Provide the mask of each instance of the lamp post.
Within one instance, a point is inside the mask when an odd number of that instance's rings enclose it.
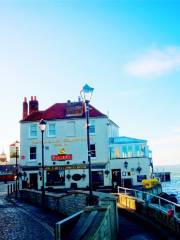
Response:
[[[81,96],[85,104],[86,121],[87,135],[87,141],[88,157],[89,174],[89,205],[93,205],[93,199],[92,184],[92,180],[91,163],[91,156],[90,145],[89,128],[89,103],[91,99],[94,88],[91,87],[86,84],[81,91]]]
[[[42,156],[42,185],[41,189],[42,193],[42,207],[44,207],[45,194],[45,190],[44,177],[44,132],[46,128],[46,123],[42,118],[39,123],[39,127],[41,132],[41,140]]]
[[[15,141],[15,151],[16,165],[16,179],[15,194],[15,198],[17,199],[18,184],[18,152],[19,142],[17,141]]]

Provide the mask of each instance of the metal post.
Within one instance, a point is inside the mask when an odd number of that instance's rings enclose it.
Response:
[[[18,174],[18,166],[17,162],[18,154],[18,149],[16,145],[16,182],[15,193],[15,197],[17,200],[17,189],[18,187],[17,188]]]
[[[160,210],[161,208],[161,200],[158,196],[158,202]]]
[[[85,102],[86,106],[86,117],[87,133],[87,140],[88,156],[89,172],[89,205],[93,205],[93,199],[92,184],[92,179],[91,164],[91,155],[90,144],[89,129],[89,101],[86,100]]]
[[[45,196],[45,192],[44,185],[45,187],[44,180],[44,131],[41,131],[42,135],[42,207],[44,207]]]

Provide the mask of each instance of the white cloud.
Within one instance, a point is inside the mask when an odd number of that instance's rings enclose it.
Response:
[[[165,74],[174,70],[180,70],[180,47],[173,46],[171,47],[165,47],[162,49],[152,49],[145,52],[145,53],[138,56],[135,59],[124,66],[125,71],[129,74],[138,77],[152,77]]]

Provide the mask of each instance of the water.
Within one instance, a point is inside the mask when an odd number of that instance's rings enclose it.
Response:
[[[163,182],[162,185],[163,192],[165,192],[169,194],[176,194],[176,196],[179,204],[180,202],[180,165],[171,165],[167,166],[157,166],[153,169],[155,169],[155,171],[162,171],[171,172],[171,181],[169,182]]]

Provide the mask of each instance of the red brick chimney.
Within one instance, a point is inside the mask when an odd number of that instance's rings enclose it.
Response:
[[[39,104],[36,98],[36,97],[35,95],[33,99],[33,96],[31,96],[31,100],[29,102],[29,114],[30,114],[39,110]]]
[[[24,97],[23,106],[23,121],[26,117],[27,119],[28,113],[28,106],[27,99],[28,98]]]

